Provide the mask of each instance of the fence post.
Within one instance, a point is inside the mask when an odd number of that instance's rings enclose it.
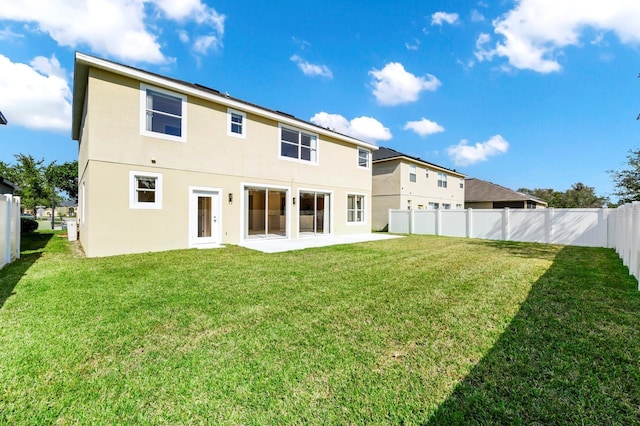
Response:
[[[510,227],[509,220],[510,212],[508,207],[503,209],[502,218],[502,241],[506,241],[510,239]]]
[[[9,194],[5,194],[4,198],[6,202],[6,223],[1,225],[5,227],[4,239],[3,243],[5,247],[5,259],[3,260],[3,264],[9,264],[11,261],[12,250],[11,249],[12,223],[13,204],[12,200],[12,196]]]
[[[545,243],[553,243],[554,234],[553,231],[554,207],[546,208],[545,215]]]
[[[409,229],[409,234],[413,234],[415,227],[415,218],[414,211],[415,210],[411,209],[409,211],[409,225],[408,223]]]
[[[14,260],[20,259],[21,233],[21,197],[13,195],[14,205],[14,229],[14,243],[15,245]]]
[[[440,236],[441,234],[441,211],[440,209],[436,209],[436,221],[435,232],[437,236]]]
[[[638,230],[640,229],[640,202],[633,202],[631,206],[630,231],[629,237],[630,245],[630,260],[628,265],[630,274],[638,278],[640,267],[640,245],[637,236],[639,234]],[[639,291],[640,289],[640,282],[639,284]]]
[[[473,210],[472,208],[468,208],[466,212],[466,226],[467,230],[466,234],[468,238],[473,238]]]

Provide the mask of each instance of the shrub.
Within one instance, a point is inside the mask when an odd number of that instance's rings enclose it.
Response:
[[[38,224],[35,220],[23,217],[22,219],[21,217],[21,233],[27,233],[32,232],[38,229]]]

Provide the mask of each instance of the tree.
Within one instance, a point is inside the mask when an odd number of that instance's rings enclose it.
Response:
[[[626,167],[619,171],[613,170],[609,170],[610,175],[617,190],[612,194],[620,198],[620,203],[629,203],[635,201],[640,201],[640,149],[635,150],[629,150],[627,157],[627,163]]]
[[[603,206],[608,201],[608,197],[600,197],[595,194],[595,189],[580,182],[572,185],[571,188],[564,192],[556,191],[552,189],[541,189],[539,188],[531,190],[524,188],[519,189],[518,191],[528,194],[545,201],[549,207],[560,208],[598,208]]]
[[[67,194],[68,198],[77,200],[78,194],[78,165],[77,161],[67,162],[59,165],[54,162],[49,165],[45,174],[46,179],[49,184],[54,183],[56,190],[62,190]]]
[[[51,192],[44,182],[44,159],[36,160],[30,155],[19,154],[15,155],[17,162],[15,166],[13,166],[15,183],[19,186],[17,193],[21,198],[21,203],[25,208],[35,210],[36,206],[41,205],[49,205],[49,201]]]

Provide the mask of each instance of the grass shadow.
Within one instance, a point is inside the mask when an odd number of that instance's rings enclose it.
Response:
[[[41,256],[50,240],[55,235],[52,233],[35,232],[21,235],[21,258],[7,265],[0,270],[0,310],[8,298],[14,294],[14,289],[17,284],[30,268]]]
[[[535,283],[517,315],[488,354],[479,362],[429,420],[428,425],[475,424],[638,424],[640,417],[640,328],[640,294],[636,288],[637,284],[612,250],[568,246],[559,251],[550,269]],[[513,251],[516,256],[540,256],[545,254],[533,246],[495,242],[496,246]]]
[[[546,260],[553,260],[558,252],[558,246],[540,243],[527,243],[511,241],[475,239],[468,239],[469,244],[476,244],[485,247],[492,247],[501,251],[506,251],[515,256],[526,258],[534,258]]]

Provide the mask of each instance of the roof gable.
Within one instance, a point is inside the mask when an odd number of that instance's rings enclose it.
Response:
[[[548,205],[544,201],[530,195],[515,191],[499,185],[486,181],[474,178],[467,178],[465,181],[465,202],[499,202],[522,201],[533,201],[539,204]]]
[[[455,170],[449,169],[421,159],[422,158],[407,155],[387,147],[379,147],[379,149],[373,153],[373,163],[387,161],[397,159],[419,164],[425,167],[433,169],[446,171],[454,174],[460,177],[464,177],[465,175]]]

